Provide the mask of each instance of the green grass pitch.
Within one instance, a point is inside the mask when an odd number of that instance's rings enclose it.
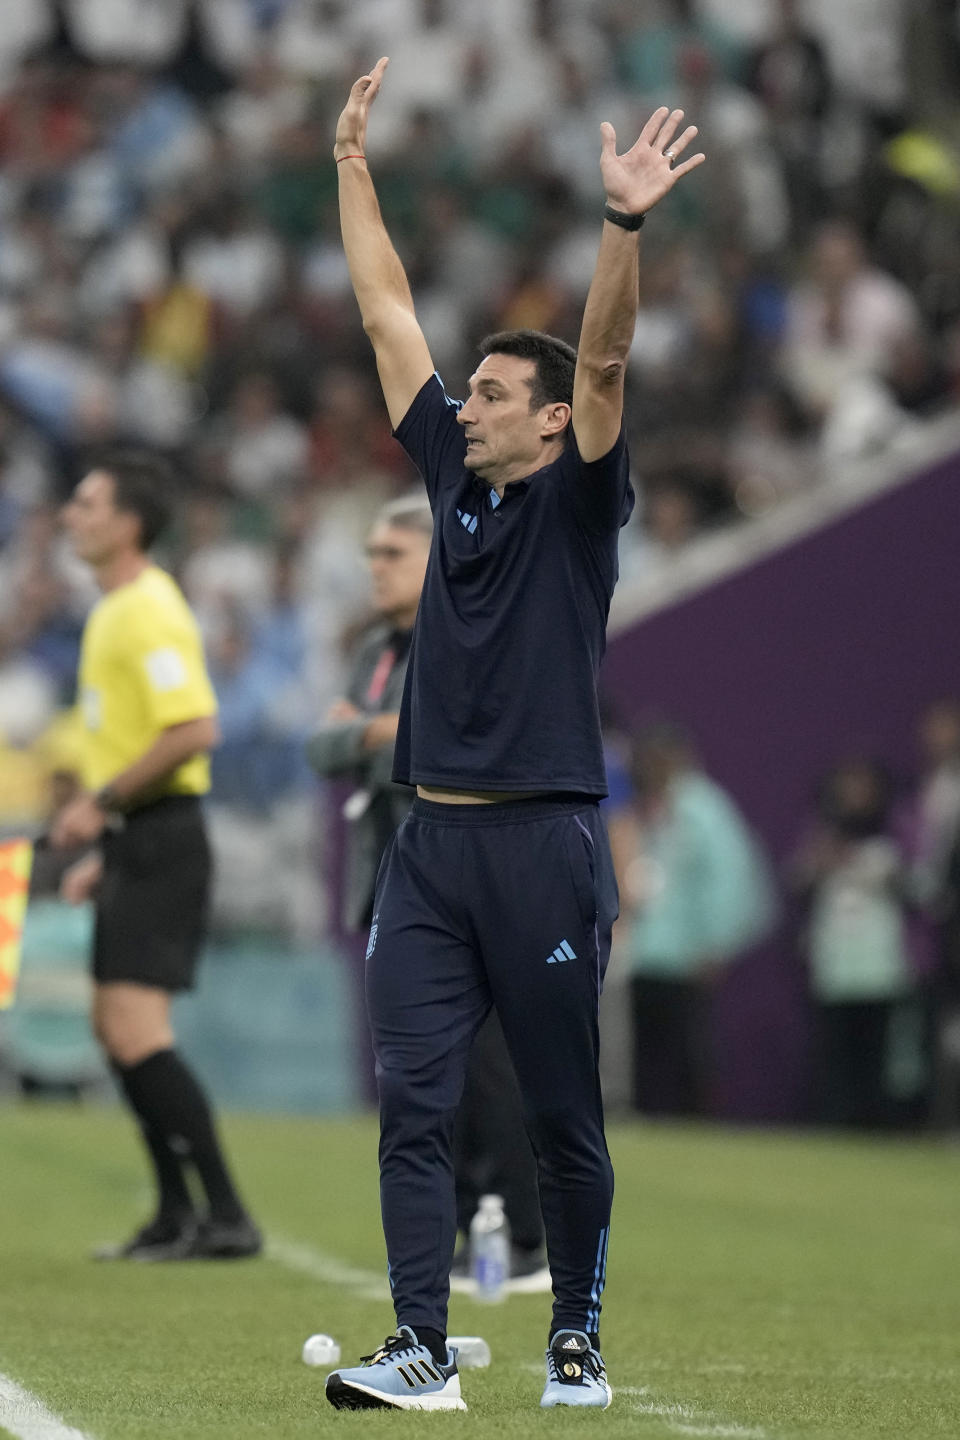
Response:
[[[69,1424],[100,1440],[295,1440],[322,1435],[421,1434],[433,1428],[505,1438],[583,1432],[650,1440],[713,1436],[739,1440],[789,1440],[793,1437],[896,1437],[905,1440],[960,1436],[960,1150],[935,1140],[860,1140],[692,1127],[610,1126],[617,1181],[602,1343],[616,1397],[609,1412],[541,1412],[538,1407],[549,1297],[514,1297],[494,1308],[454,1297],[450,1332],[484,1334],[494,1354],[491,1369],[463,1373],[467,1415],[334,1412],[323,1400],[323,1374],[301,1364],[300,1344],[313,1331],[333,1333],[351,1364],[393,1328],[389,1304],[378,1294],[385,1261],[378,1220],[374,1121],[230,1117],[224,1129],[246,1192],[274,1247],[273,1257],[250,1262],[142,1266],[95,1264],[86,1257],[92,1244],[124,1236],[145,1217],[148,1190],[131,1127],[119,1109],[7,1104],[0,1109],[0,1372],[27,1388]]]

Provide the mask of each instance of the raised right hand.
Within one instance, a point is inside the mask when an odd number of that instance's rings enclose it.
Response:
[[[388,57],[382,57],[368,74],[361,77],[352,86],[348,100],[337,122],[334,150],[335,160],[347,155],[365,154],[367,124],[369,109],[379,90],[388,62]]]

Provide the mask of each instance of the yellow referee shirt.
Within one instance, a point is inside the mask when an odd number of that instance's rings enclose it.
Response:
[[[143,755],[166,728],[217,713],[216,699],[207,673],[198,625],[175,581],[161,569],[151,564],[133,581],[105,594],[92,610],[83,633],[79,673],[79,702],[84,732],[83,779],[87,788],[97,790]],[[181,764],[152,795],[203,794],[210,788],[208,756],[198,755]]]

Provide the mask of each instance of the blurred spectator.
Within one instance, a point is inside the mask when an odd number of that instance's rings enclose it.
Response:
[[[172,365],[137,352],[134,312],[118,310],[104,315],[96,326],[92,341],[92,351],[107,388],[104,397],[104,429],[126,441],[145,444],[156,449],[174,451],[186,442],[194,417],[195,396],[181,372]]]
[[[635,851],[621,877],[621,899],[627,921],[634,1045],[633,1098],[637,1110],[660,1115],[702,1114],[709,1108],[712,1065],[709,1019],[712,991],[732,962],[771,931],[777,910],[769,869],[756,840],[732,799],[699,768],[690,740],[676,727],[661,724],[638,735],[634,743],[633,777],[636,788]]]
[[[92,134],[92,120],[85,111],[75,69],[67,63],[58,63],[48,55],[38,52],[23,61],[0,100],[0,160],[6,175],[20,182],[41,181],[54,176],[78,156]]]
[[[259,55],[239,78],[236,87],[227,93],[216,108],[216,114],[238,160],[261,171],[268,165],[271,153],[283,131],[301,121],[306,113],[307,97],[304,89],[292,81],[287,73],[268,55]]]
[[[781,501],[807,488],[819,475],[806,431],[788,395],[774,383],[748,391],[742,398],[728,439],[727,464],[731,494],[738,511],[746,515],[759,515]]]
[[[308,744],[309,761],[322,777],[348,776],[355,788],[343,807],[349,828],[347,867],[342,904],[344,929],[353,933],[370,927],[377,870],[386,845],[409,809],[414,792],[392,782],[394,745],[407,661],[433,530],[433,518],[427,500],[418,496],[392,502],[379,512],[366,546],[376,620],[360,638],[351,655],[349,685],[328,710],[325,723],[314,733]]]
[[[262,546],[236,536],[232,529],[232,507],[227,495],[202,490],[190,496],[184,510],[183,557],[178,568],[183,589],[208,641],[218,628],[222,613],[232,608],[245,608],[249,615],[260,616],[266,611],[270,589],[270,558]]]
[[[69,22],[69,37],[87,59],[98,65],[132,62],[143,68],[157,68],[170,61],[184,38],[189,0],[164,0],[164,4],[158,5],[152,0],[65,0],[60,0]]]
[[[297,580],[297,550],[287,542],[280,542],[274,551],[270,598],[262,616],[256,624],[257,646],[274,661],[280,673],[303,684],[307,671],[308,632],[304,608],[299,598]]]
[[[0,356],[0,383],[4,396],[21,410],[47,440],[68,448],[102,442],[108,436],[113,416],[110,383],[93,353],[73,335],[72,304],[66,293],[53,290],[42,297],[36,296],[24,310],[21,335],[10,343]]]
[[[896,1036],[895,1023],[917,988],[909,920],[909,855],[895,832],[892,812],[893,790],[890,778],[881,766],[864,758],[838,764],[824,779],[819,796],[819,823],[797,852],[792,863],[793,885],[808,907],[804,936],[810,988],[818,1022],[817,1113],[821,1120],[832,1125],[874,1127],[891,1123],[898,1112],[892,1086]]]
[[[413,480],[413,472],[398,445],[393,441],[386,413],[363,372],[347,366],[332,366],[323,373],[316,386],[314,407],[309,424],[309,464],[313,484],[319,489],[335,489],[349,486],[355,477],[379,477],[387,483],[392,476],[400,480]]]
[[[71,613],[68,589],[62,577],[47,567],[35,567],[21,575],[15,598],[14,619],[15,633],[24,657],[37,663],[54,687],[59,703],[66,704],[72,700],[79,654],[81,626],[75,613]]]
[[[403,135],[411,112],[416,109],[427,109],[442,125],[451,123],[461,107],[466,81],[469,53],[454,4],[449,0],[412,0],[404,9],[403,23],[390,36],[389,27],[369,16],[365,21],[365,43],[382,53],[389,54],[391,62],[391,85],[382,93],[385,108],[379,115],[379,135],[371,134],[372,154],[383,156],[394,148]]]
[[[212,791],[217,802],[232,802],[248,809],[265,811],[307,780],[302,748],[310,718],[304,698],[280,659],[268,651],[242,611],[233,607],[225,612],[221,628],[209,644],[210,674],[218,700],[221,741],[212,756]]]
[[[628,527],[628,566],[639,574],[648,568],[667,565],[701,531],[703,518],[693,484],[681,477],[664,476],[648,483],[643,489],[642,536],[631,548],[632,527]]]
[[[110,150],[124,177],[149,192],[173,188],[202,173],[212,157],[207,123],[190,98],[176,84],[130,66],[117,65],[95,70],[92,91],[93,108],[109,143]]]
[[[54,20],[53,7],[49,0],[6,0],[3,13],[3,25],[0,29],[0,84],[7,84],[23,65],[29,56],[38,53],[54,35]]]
[[[0,555],[0,591],[8,601],[7,622],[15,618],[34,586],[57,585],[58,603],[67,619],[75,624],[82,621],[96,596],[87,567],[77,560],[61,532],[57,510],[51,505],[36,505],[26,509],[15,538]],[[32,632],[26,620],[15,620],[24,643],[28,643]]]
[[[803,411],[815,422],[831,415],[836,424],[846,407],[853,421],[845,443],[848,454],[866,453],[884,444],[893,425],[891,400],[884,407],[882,388],[876,406],[864,402],[863,395],[874,393],[889,374],[891,358],[901,346],[916,339],[920,326],[919,310],[906,287],[870,263],[861,236],[851,222],[831,221],[819,227],[809,251],[809,276],[795,287],[790,295],[783,361],[783,377]]]
[[[748,91],[724,78],[715,60],[704,45],[693,42],[681,49],[678,56],[679,84],[677,101],[687,114],[695,117],[701,134],[710,136],[712,173],[702,191],[703,219],[714,234],[725,240],[742,242],[752,255],[766,255],[786,245],[789,231],[789,210],[783,167],[774,145],[770,116]]]
[[[921,717],[918,733],[924,768],[913,804],[917,852],[915,878],[919,898],[932,923],[937,948],[932,1021],[933,1078],[931,1115],[937,1127],[956,1130],[960,1125],[960,701],[945,699],[930,706]]]
[[[661,102],[665,91],[673,95],[679,82],[685,57],[693,45],[700,49],[711,63],[729,80],[738,80],[742,66],[741,46],[731,32],[715,20],[703,15],[695,0],[642,0],[641,4],[621,3],[610,6],[610,20],[617,38],[616,51],[618,70],[623,81],[640,93],[645,101]]]
[[[17,646],[18,639],[7,623],[0,625],[0,740],[15,747],[25,747],[37,738],[54,716],[57,699],[54,685],[41,665]]]
[[[930,706],[921,717],[918,732],[923,768],[916,798],[920,885],[927,905],[934,916],[940,918],[948,912],[959,897],[950,896],[947,875],[951,853],[960,834],[960,701],[944,699]]]
[[[277,296],[283,277],[284,265],[283,249],[278,237],[254,215],[240,195],[221,195],[203,220],[196,236],[185,244],[182,262],[182,278],[222,307],[234,323],[243,320]]]
[[[210,442],[213,447],[223,446],[223,473],[234,494],[240,498],[274,500],[285,490],[291,489],[307,472],[308,438],[304,427],[283,409],[280,393],[272,376],[264,372],[254,372],[243,377],[235,384],[227,410],[211,425]]]
[[[749,88],[760,98],[770,118],[772,133],[783,167],[795,239],[804,237],[812,220],[822,217],[827,200],[821,172],[822,150],[827,137],[826,121],[832,104],[832,83],[825,46],[806,24],[799,0],[776,0],[774,30],[753,49],[747,60],[745,80]]]

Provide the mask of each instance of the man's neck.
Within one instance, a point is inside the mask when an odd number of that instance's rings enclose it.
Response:
[[[506,486],[527,479],[538,471],[560,458],[565,447],[563,442],[551,442],[543,447],[538,457],[526,462],[522,461],[507,467],[501,472],[488,476],[477,473],[502,500]]]
[[[151,563],[149,556],[139,551],[125,551],[112,557],[95,567],[95,574],[97,583],[102,593],[108,593],[137,579]]]

